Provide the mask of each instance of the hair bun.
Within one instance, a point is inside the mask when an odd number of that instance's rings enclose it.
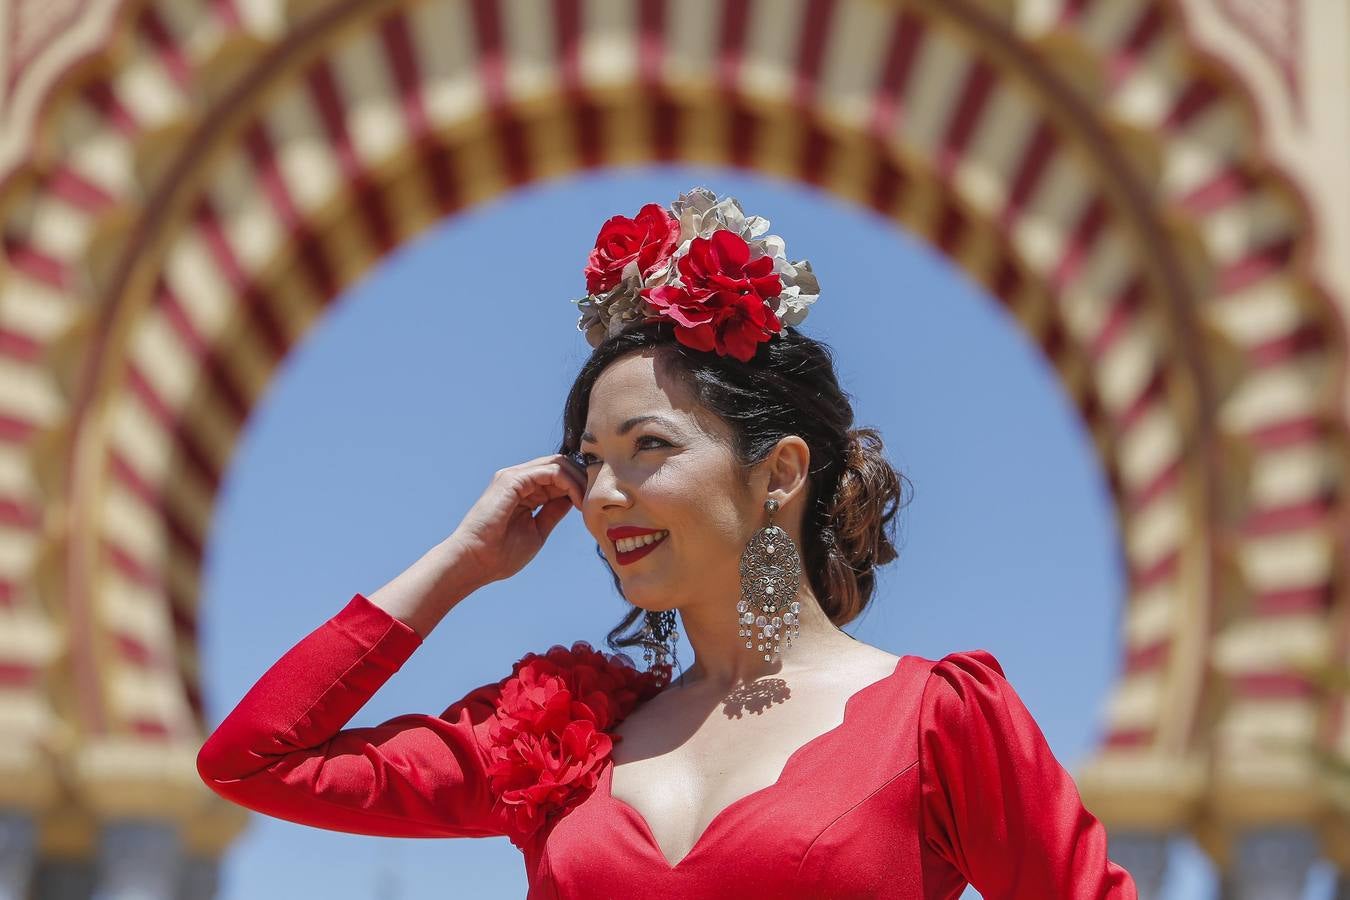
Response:
[[[891,522],[899,507],[901,488],[899,476],[885,456],[881,436],[875,428],[864,427],[848,429],[848,440],[843,457],[843,467],[825,532],[832,532],[834,542],[854,571],[863,572],[892,561],[899,555],[884,526]]]
[[[864,445],[863,430],[856,428],[850,428],[847,433],[848,443],[846,449],[846,458],[850,467],[861,467],[863,455],[867,449]]]

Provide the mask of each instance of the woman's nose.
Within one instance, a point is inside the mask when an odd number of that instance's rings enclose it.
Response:
[[[595,466],[595,475],[585,494],[585,498],[588,503],[593,502],[601,506],[616,504],[627,504],[627,493],[622,488],[619,477],[612,468],[605,464],[601,463]]]

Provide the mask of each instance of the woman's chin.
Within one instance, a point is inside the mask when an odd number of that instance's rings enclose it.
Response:
[[[655,591],[645,591],[640,588],[630,590],[627,581],[625,581],[625,596],[631,604],[641,609],[646,613],[655,614],[669,610],[674,611],[675,607],[671,606],[662,593]]]

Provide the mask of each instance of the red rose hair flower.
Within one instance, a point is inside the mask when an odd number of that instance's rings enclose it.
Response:
[[[819,284],[807,260],[788,262],[782,239],[765,233],[770,223],[758,215],[747,217],[734,197],[718,198],[705,188],[694,188],[674,201],[669,212],[655,204],[644,205],[635,218],[616,216],[604,223],[585,270],[588,296],[576,301],[582,313],[577,325],[593,348],[633,324],[656,321],[672,321],[677,340],[691,348],[751,361],[759,345],[780,333],[784,325],[798,325],[819,295]]]
[[[765,255],[750,261],[750,247],[744,239],[727,230],[718,230],[709,239],[694,238],[686,254],[680,257],[678,265],[685,287],[660,286],[643,289],[640,294],[655,310],[657,315],[671,320],[681,327],[674,330],[677,340],[693,349],[714,350],[720,355],[731,355],[745,363],[752,359],[759,343],[781,330],[780,320],[765,302],[782,293],[782,281],[773,271],[773,259]]]
[[[669,260],[678,242],[680,231],[679,221],[654,202],[643,206],[635,218],[614,216],[603,225],[585,268],[587,288],[591,294],[603,293],[617,286],[630,266],[634,266],[636,276],[645,278]]]
[[[514,664],[512,675],[502,681],[498,708],[488,726],[488,775],[498,814],[504,819],[511,842],[521,848],[540,827],[576,807],[594,788],[618,736],[605,733],[624,719],[640,702],[658,693],[669,680],[669,664],[640,672],[625,655],[601,653],[583,640],[569,648],[556,644],[543,655],[530,653]]]

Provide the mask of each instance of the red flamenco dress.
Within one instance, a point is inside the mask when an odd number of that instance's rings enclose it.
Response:
[[[938,661],[904,655],[892,673],[851,696],[842,723],[793,752],[776,783],[736,800],[717,814],[686,856],[671,865],[637,810],[610,794],[612,727],[662,688],[657,675],[582,642],[523,657],[503,680],[477,687],[438,716],[408,713],[373,727],[343,728],[422,643],[416,632],[357,593],[343,609],[294,646],[260,678],[206,741],[198,756],[198,773],[215,792],[237,804],[281,819],[344,832],[403,837],[508,837],[523,853],[531,898],[891,898],[899,900],[949,900],[971,883],[988,900],[1138,900],[1134,882],[1125,870],[1108,859],[1106,829],[1082,806],[1079,793],[993,657],[984,650],[952,653]]]

